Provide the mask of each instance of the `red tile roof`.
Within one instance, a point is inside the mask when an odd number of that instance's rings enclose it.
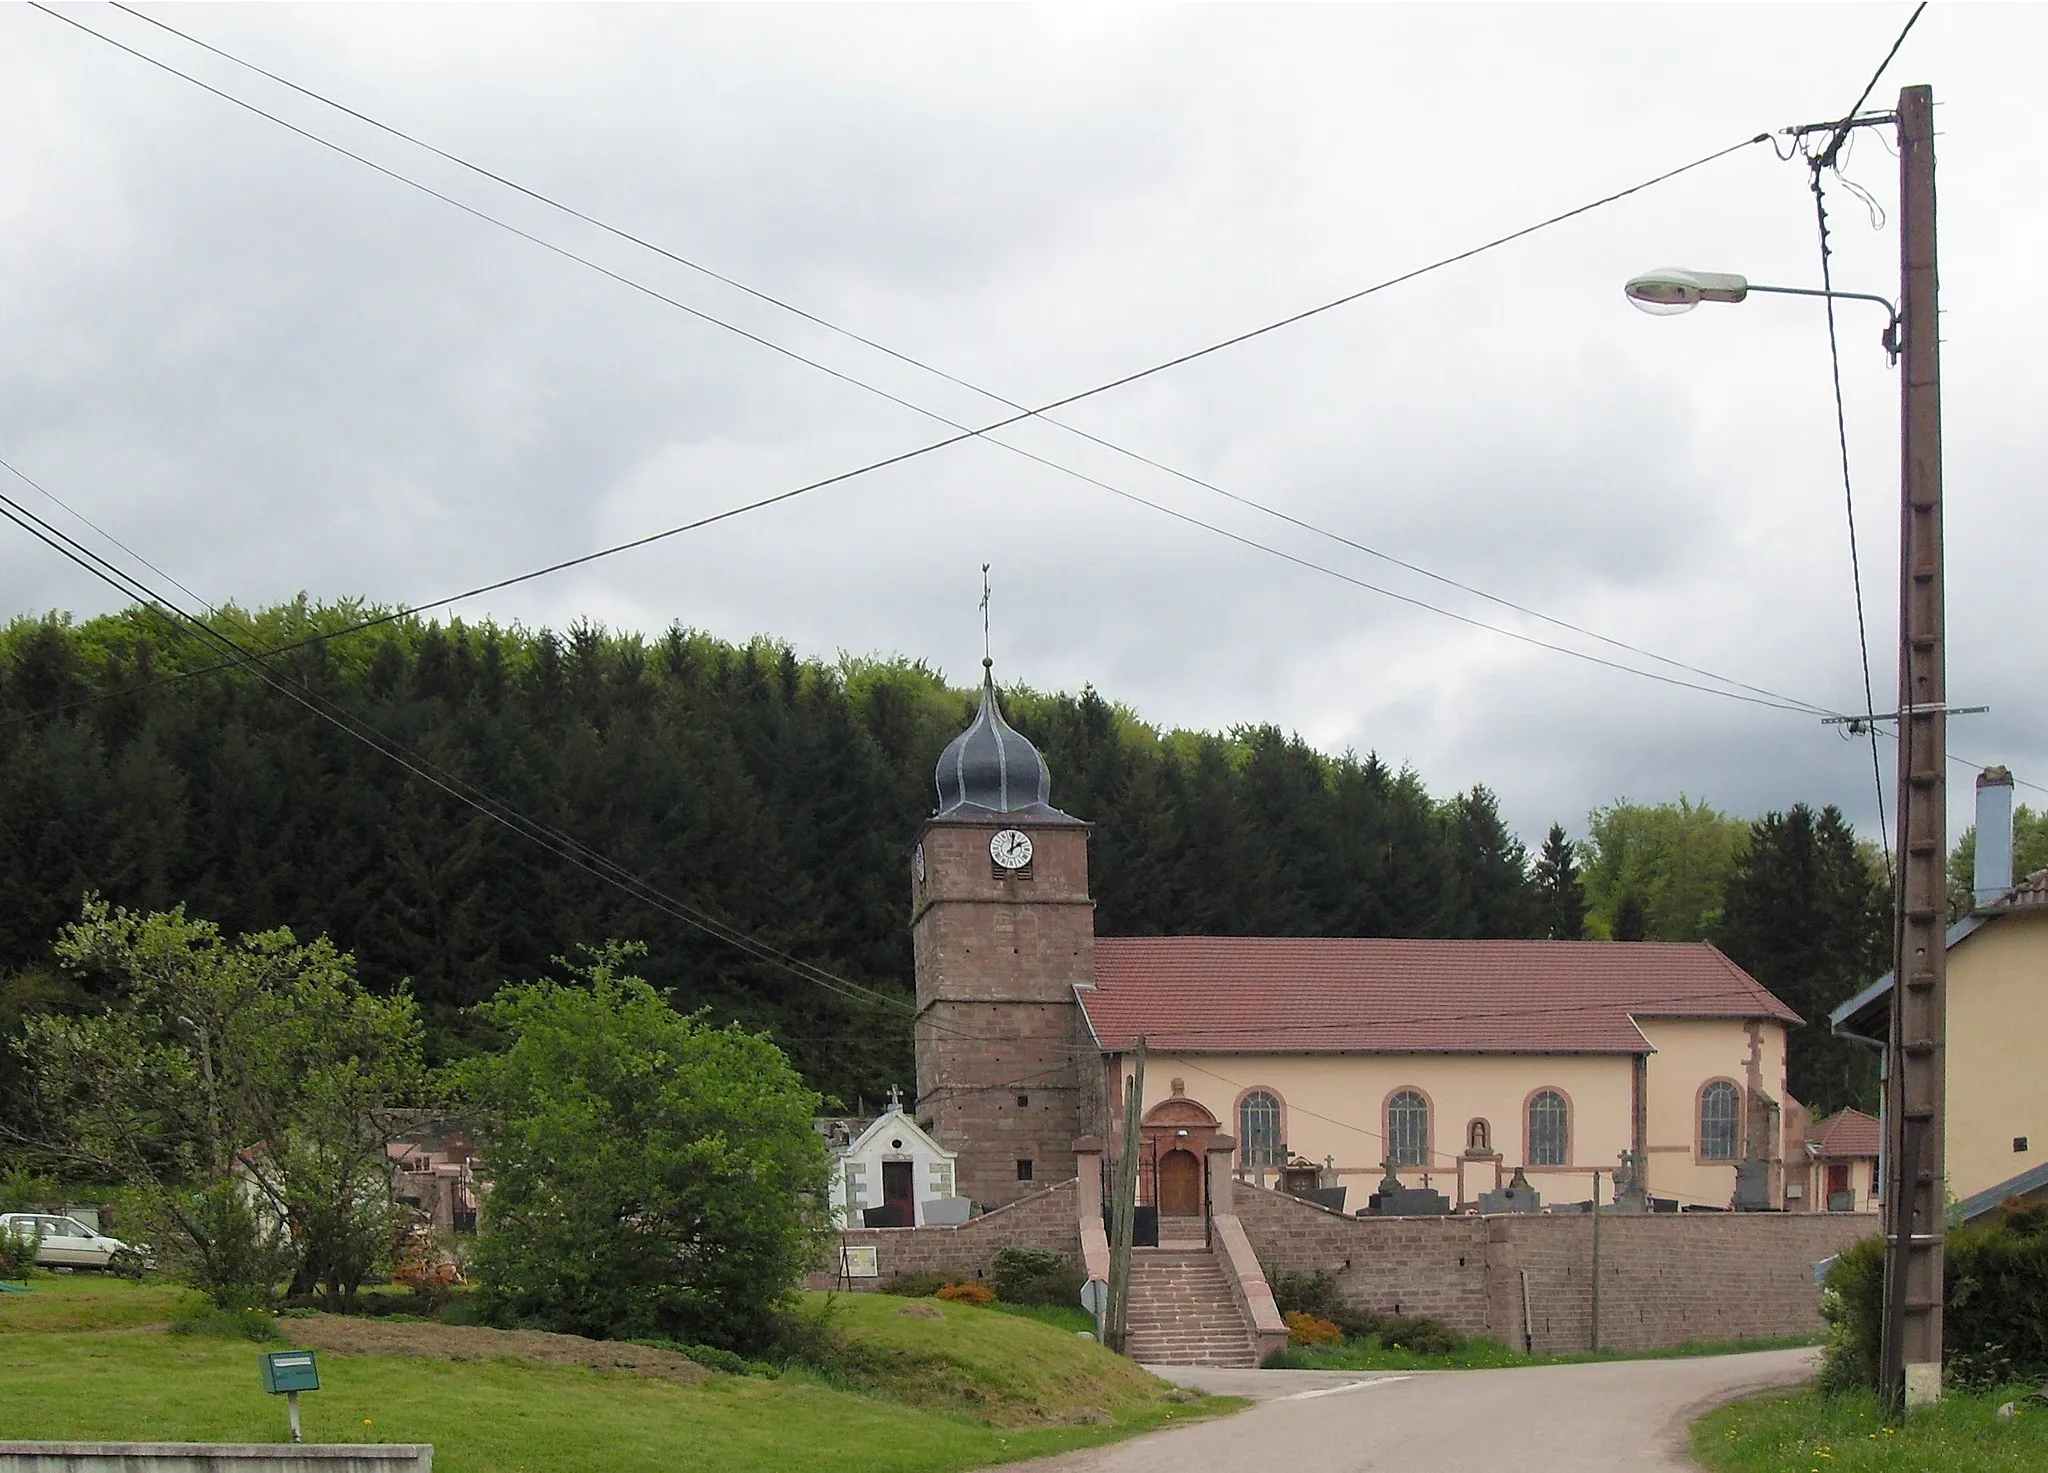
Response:
[[[2048,906],[2048,868],[2032,872],[2026,876],[2010,891],[1997,902],[2001,907],[2014,908]]]
[[[1810,1128],[1807,1141],[1820,1158],[1874,1158],[1880,1155],[1880,1124],[1878,1119],[1849,1107]]]
[[[1632,1017],[1767,1018],[1797,1026],[1798,1016],[1709,944],[1438,940],[1177,937],[1171,938],[1097,938],[1094,991],[1081,994],[1085,1013],[1103,1047],[1120,1050],[1141,1034],[1155,1050],[1195,1052],[1498,1052],[1643,1053],[1651,1049]]]

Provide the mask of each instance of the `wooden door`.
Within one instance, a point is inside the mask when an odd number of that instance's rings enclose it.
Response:
[[[1828,1162],[1827,1179],[1827,1190],[1830,1195],[1850,1191],[1850,1177],[1849,1162]]]
[[[914,1163],[907,1161],[884,1161],[882,1165],[883,1202],[885,1206],[898,1210],[896,1220],[899,1225],[907,1227],[916,1225],[914,1193]]]
[[[1157,1192],[1158,1207],[1162,1216],[1199,1216],[1202,1212],[1201,1164],[1194,1154],[1183,1149],[1175,1149],[1161,1158],[1158,1163]]]

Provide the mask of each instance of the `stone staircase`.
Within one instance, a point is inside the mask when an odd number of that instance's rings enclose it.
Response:
[[[1194,1245],[1134,1250],[1125,1354],[1146,1364],[1253,1367],[1256,1363],[1253,1341],[1216,1257],[1196,1240]]]
[[[1205,1220],[1200,1216],[1171,1216],[1162,1214],[1159,1218],[1159,1248],[1193,1250],[1207,1248]]]

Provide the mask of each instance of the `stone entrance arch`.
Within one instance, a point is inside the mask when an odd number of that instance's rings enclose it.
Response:
[[[1186,1096],[1182,1079],[1172,1080],[1172,1094],[1146,1112],[1141,1121],[1141,1200],[1156,1206],[1164,1217],[1198,1217],[1204,1213],[1203,1164],[1208,1143],[1222,1133],[1220,1121],[1203,1104]]]

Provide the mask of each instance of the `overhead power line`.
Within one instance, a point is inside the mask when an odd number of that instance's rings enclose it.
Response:
[[[1876,711],[1855,518],[1855,509],[1835,308],[1832,291],[1831,250],[1823,184],[1824,165],[1816,158],[1811,165],[1811,187],[1815,204],[1834,408],[1856,621],[1858,654],[1867,711]],[[1868,743],[1880,832],[1887,828],[1882,768],[1876,724],[1868,725]],[[1892,876],[1893,863],[1889,847],[1884,849],[1887,878]]]
[[[1926,8],[1926,0],[1920,0],[1851,108],[1843,116],[1820,151],[1808,155],[1815,209],[1836,428],[1857,629],[1857,645],[1867,711],[1876,711],[1860,564],[1837,325],[1832,284],[1832,253],[1823,177],[1831,167],[1839,173],[1841,150],[1857,121],[1858,114]],[[1876,726],[1873,722],[1868,728],[1871,768],[1880,833],[1887,828],[1882,766]],[[1891,849],[1881,845],[1888,882],[1896,884]],[[1800,137],[1799,146],[1805,149],[1805,136]]]
[[[507,829],[638,900],[778,968],[850,1000],[915,1010],[906,1000],[848,980],[782,950],[666,893],[560,830],[530,816],[463,779],[368,722],[350,714],[299,681],[266,668],[263,654],[250,650],[200,616],[181,607],[132,573],[65,533],[5,493],[0,493],[0,515],[127,597],[227,653],[228,663],[249,669],[274,690],[417,777]]]
[[[1854,105],[1844,114],[1818,158],[1821,167],[1834,166],[1846,139],[1856,123],[1858,114],[1927,7],[1927,0],[1919,1],[1886,54],[1873,73]]]
[[[1018,401],[756,287],[632,231],[620,227],[271,70],[118,0],[109,0],[116,9],[289,90],[571,218],[821,328],[1093,444],[1257,512],[1435,582],[1603,644],[1753,693],[1778,698],[1772,692],[1555,616],[1418,564],[1258,501]],[[1527,234],[1635,193],[1722,156],[1717,154],[1529,227],[1517,234]],[[1192,354],[1198,356],[1339,306],[1399,282],[1400,277]],[[1731,153],[1760,140],[1752,139],[1723,151]]]
[[[980,426],[968,426],[712,315],[389,168],[32,0],[45,13],[234,105],[420,192],[706,322],[948,426],[960,433],[846,473],[747,504],[713,518],[636,539],[393,614],[398,619],[605,557],[977,438],[1104,491],[1243,545],[1453,621],[1543,649],[1680,687],[1730,694],[1594,655],[1463,614],[1301,558],[996,438],[994,432],[1033,418],[1315,535],[1534,619],[1757,697],[1756,703],[1823,713],[1821,708],[1567,621],[1453,578],[1231,491],[1087,431],[1047,417],[1048,413],[1357,301],[1605,206],[1769,138],[1759,135],[1445,258],[1190,352],[1036,407],[1023,405],[826,320],[412,136],[122,4],[116,7],[166,32],[548,206],[821,326],[1013,408],[1018,412]]]
[[[188,628],[228,656],[224,664],[248,669],[272,689],[416,777],[507,830],[646,905],[758,960],[848,1001],[894,1010],[909,1022],[972,1042],[1015,1043],[1026,1040],[961,1030],[924,1015],[914,1001],[854,981],[779,948],[700,908],[677,898],[561,830],[531,816],[324,697],[302,682],[267,669],[263,652],[252,651],[202,617],[184,609],[133,574],[0,491],[0,515],[109,586],[178,627]],[[54,494],[9,466],[4,466],[69,515],[80,515]]]
[[[830,321],[576,209],[528,187],[417,138],[130,7],[116,3],[117,9],[330,107],[582,221],[850,339],[1019,410],[1019,415],[976,429],[960,426],[961,433],[899,455],[876,461],[841,475],[758,499],[673,528],[628,541],[426,603],[380,614],[353,626],[327,632],[262,653],[266,657],[399,620],[641,546],[750,512],[975,437],[988,437],[990,430],[1002,428],[1025,418],[1043,418],[1048,423],[1231,500],[1374,557],[1555,626],[1656,661],[1767,698],[1754,703],[1828,714],[1830,708],[1734,679],[1554,617],[1317,526],[1121,446],[1102,437],[1045,416],[1047,410],[1067,405],[1313,316],[1502,245],[1683,174],[1764,139],[1766,134],[1728,147],[1624,189],[1434,263],[1156,365],[1032,409]],[[1682,681],[1676,681],[1617,662],[1611,662],[1442,609],[1423,600],[1411,599],[1244,537],[1034,455],[997,439],[990,442],[1177,519],[1358,586],[1494,633],[1625,672],[1738,699],[1743,697]],[[644,286],[451,198],[290,123],[78,22],[39,5],[45,12],[121,50],[310,140],[490,223],[498,225],[555,253],[589,266],[639,291],[650,291]],[[931,412],[811,360],[658,293],[650,293],[661,300],[717,326],[726,327],[762,345],[925,415]],[[232,661],[167,676],[94,699],[102,699],[226,668]],[[1950,759],[1981,770],[1981,765],[1955,754]],[[76,700],[54,710],[69,710],[92,702]],[[2028,786],[2048,793],[2048,789],[2026,782]],[[1919,16],[1917,9],[1906,30]]]
[[[1028,1040],[955,1028],[927,1015],[911,1001],[853,981],[800,958],[667,893],[559,829],[531,817],[323,697],[303,683],[264,668],[263,657],[152,589],[147,583],[0,492],[0,514],[100,580],[176,625],[190,628],[229,655],[226,663],[249,669],[274,690],[411,774],[522,838],[633,898],[798,979],[845,999],[897,1010],[918,1026],[964,1041],[1011,1044]],[[1411,1013],[1401,1019],[1404,1023],[1494,1020],[1510,1016],[1551,1017],[1613,1009],[1614,1004],[1605,1002]],[[1634,1016],[1659,1017],[1663,1008],[1696,1008],[1703,1002],[1721,1002],[1736,1008],[1756,1003],[1754,991],[1732,987],[1729,992],[1637,1001],[1628,1009]],[[1243,1027],[1199,1029],[1200,1036],[1211,1045],[1242,1038],[1245,1053],[1263,1052],[1271,1030]],[[1032,1044],[1042,1051],[1091,1058],[1101,1051],[1090,1045]],[[80,515],[46,488],[20,477],[69,515]],[[1293,1032],[1339,1030],[1353,1025],[1329,1023]],[[1363,1128],[1322,1116],[1354,1130]],[[1188,1067],[1213,1072],[1188,1060]]]

